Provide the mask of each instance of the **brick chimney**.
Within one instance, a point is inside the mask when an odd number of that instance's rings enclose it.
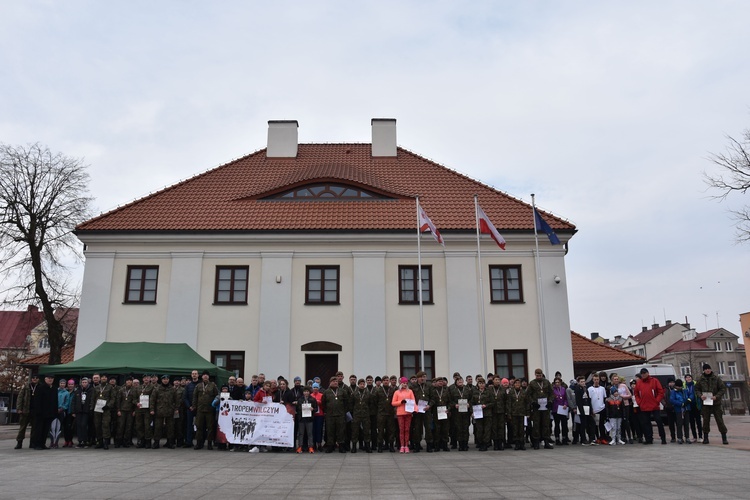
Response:
[[[268,120],[268,139],[266,154],[267,158],[296,158],[298,150],[298,122],[295,120]]]
[[[397,157],[396,127],[396,119],[386,118],[374,118],[371,120],[372,134],[372,157]]]

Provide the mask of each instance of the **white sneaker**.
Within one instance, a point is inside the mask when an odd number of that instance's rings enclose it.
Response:
[[[618,443],[614,440],[613,440],[608,444],[611,445],[615,445]]]
[[[619,439],[617,440],[618,444],[623,445],[627,444],[623,441]]]
[[[258,447],[257,446],[248,450],[249,453],[259,453],[260,451]]]

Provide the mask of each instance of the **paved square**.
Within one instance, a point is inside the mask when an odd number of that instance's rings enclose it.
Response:
[[[200,450],[62,449],[44,451],[14,450],[13,427],[8,425],[0,435],[0,499],[56,498],[95,499],[111,498],[136,499],[252,498],[337,499],[367,498],[410,499],[570,498],[619,499],[746,499],[750,497],[750,453],[740,448],[749,448],[750,417],[728,417],[731,446],[691,444],[687,445],[565,446],[553,450],[501,451],[478,452],[473,448],[468,452],[401,454],[314,454],[272,453],[254,454]],[[714,442],[720,442],[719,436],[711,434]]]

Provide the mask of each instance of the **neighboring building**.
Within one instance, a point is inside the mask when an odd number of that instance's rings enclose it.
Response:
[[[749,402],[747,382],[747,370],[745,346],[738,342],[738,336],[729,331],[722,328],[718,328],[698,334],[693,330],[684,330],[682,338],[651,358],[650,362],[664,363],[673,365],[678,376],[683,377],[690,372],[696,380],[701,374],[703,363],[708,363],[714,372],[722,378],[729,388],[725,396],[724,406],[743,409],[748,407]]]
[[[740,322],[742,335],[743,339],[743,343],[750,342],[750,311],[745,313],[740,314]],[[750,359],[746,357],[746,364],[747,372],[745,373],[750,373]],[[748,389],[750,389],[750,380],[747,380],[746,383],[748,385]]]
[[[0,311],[0,350],[15,351],[22,355],[26,355],[28,348],[28,338],[32,331],[44,321],[44,314],[35,306],[29,305],[25,311]]]
[[[587,338],[575,332],[571,331],[571,340],[573,356],[574,372],[575,376],[582,375],[586,376],[593,371],[607,371],[612,368],[636,364],[641,364],[647,361],[643,357],[617,348],[611,347],[605,344]],[[563,377],[568,377],[564,373]]]
[[[248,374],[323,376],[337,369],[356,374],[413,373],[420,364],[420,318],[417,293],[416,196],[445,239],[445,248],[425,234],[422,239],[425,369],[431,375],[481,371],[483,356],[489,371],[527,376],[543,364],[543,349],[549,354],[548,372],[569,372],[573,368],[564,259],[567,242],[575,232],[573,224],[547,213],[541,213],[565,244],[552,246],[544,234],[539,235],[541,285],[544,293],[546,336],[540,327],[532,206],[396,145],[396,120],[372,120],[372,144],[297,144],[297,121],[269,122],[268,147],[85,222],[76,229],[86,254],[76,360],[105,341],[183,342],[222,367]],[[486,325],[486,344],[481,339],[474,196],[508,243],[505,252],[486,236],[482,237],[481,271]]]
[[[682,331],[691,329],[689,324],[672,323],[669,319],[665,324],[661,326],[657,323],[653,324],[651,328],[643,327],[641,332],[635,335],[631,335],[621,344],[621,348],[626,351],[642,356],[648,359],[659,353],[678,340],[682,338]]]
[[[79,310],[78,308],[59,308],[54,311],[55,318],[62,322],[64,332],[65,346],[74,345],[77,329]],[[40,324],[35,327],[30,333],[28,337],[28,355],[33,356],[49,353],[50,349],[48,335],[47,322],[43,320]]]
[[[49,352],[24,359],[19,365],[29,369],[31,373],[38,373],[40,366],[47,365],[49,364]],[[65,364],[74,361],[74,356],[75,346],[70,345],[64,347],[61,352],[61,364]]]

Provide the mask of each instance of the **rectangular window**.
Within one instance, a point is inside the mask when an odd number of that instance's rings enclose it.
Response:
[[[729,362],[728,363],[728,375],[733,378],[733,379],[737,377],[737,368],[736,363],[735,361],[731,361]]]
[[[399,304],[418,304],[418,285],[417,277],[419,269],[418,266],[399,266]],[[422,266],[421,270],[422,280],[422,293],[423,303],[429,304],[433,304],[431,280],[431,266]]]
[[[735,387],[730,388],[730,389],[732,393],[732,397],[734,401],[741,401],[741,393],[740,388],[736,387]]]
[[[734,351],[733,350],[733,346],[731,341],[726,341],[725,344],[725,351],[730,352]]]
[[[125,299],[125,303],[156,303],[156,299],[158,275],[158,266],[127,266],[127,278]]]
[[[722,350],[721,347],[721,342],[715,342],[715,351],[720,352]]]
[[[235,376],[244,378],[244,359],[245,351],[211,351],[211,362],[220,368],[233,372]]]
[[[718,374],[722,376],[724,376],[726,373],[726,364],[724,361],[720,361],[719,363],[718,361]]]
[[[686,375],[691,373],[690,368],[690,364],[687,362],[682,362],[680,365],[680,371],[682,378]]]
[[[489,267],[490,273],[491,303],[519,303],[523,302],[522,286],[521,281],[521,265],[506,266],[494,265]]]
[[[247,304],[247,297],[249,266],[216,266],[216,276],[214,304]]]
[[[421,351],[400,351],[400,373],[408,378],[419,371],[420,371],[421,357]],[[427,375],[427,380],[431,380],[435,376],[434,351],[424,351],[425,360],[423,369]]]
[[[307,266],[306,271],[306,292],[305,303],[309,305],[317,304],[334,305],[339,305],[339,266]]]
[[[524,377],[528,379],[527,350],[494,350],[495,369],[494,373],[504,378],[508,378],[511,376],[518,378]]]

